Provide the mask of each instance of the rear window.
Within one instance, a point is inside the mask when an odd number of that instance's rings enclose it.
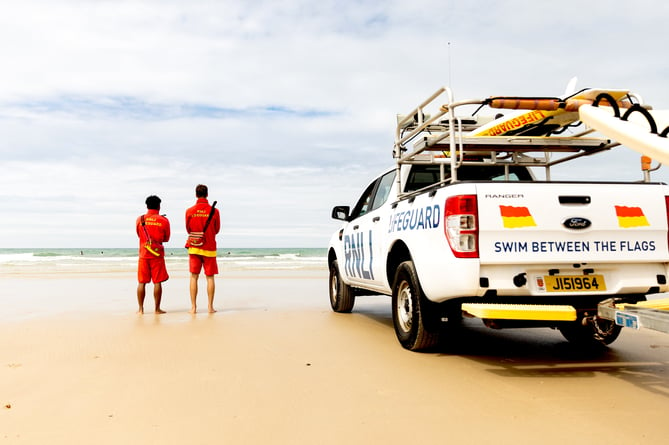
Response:
[[[405,192],[409,192],[418,190],[440,182],[440,165],[429,164],[431,165],[414,165],[411,170],[405,188]],[[477,180],[481,181],[506,181],[504,166],[498,165],[494,166],[464,165],[458,169],[458,181],[465,181]],[[527,169],[521,166],[509,166],[508,181],[531,181],[532,177]],[[450,178],[450,166],[445,165],[445,175],[446,179]]]

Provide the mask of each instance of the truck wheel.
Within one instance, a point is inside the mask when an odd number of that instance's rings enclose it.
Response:
[[[338,266],[337,260],[335,260],[330,264],[329,285],[330,283],[329,289],[330,301],[333,311],[341,313],[348,313],[352,311],[355,301],[355,295],[353,289],[342,281]]]
[[[392,299],[392,313],[395,330],[398,340],[404,348],[414,351],[427,350],[437,345],[439,340],[439,321],[438,312],[429,310],[430,303],[424,295],[421,287],[412,261],[404,261],[397,269],[393,286]]]
[[[580,346],[589,347],[599,347],[611,344],[617,339],[621,331],[621,326],[616,325],[613,321],[603,319],[596,316],[593,320],[585,325],[580,321],[575,322],[559,327],[560,333],[570,342]]]

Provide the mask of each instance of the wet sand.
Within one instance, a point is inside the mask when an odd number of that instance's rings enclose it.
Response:
[[[358,297],[353,314],[335,314],[329,309],[326,271],[231,272],[219,276],[215,314],[209,315],[201,288],[200,313],[190,316],[187,276],[174,276],[165,285],[163,308],[167,313],[156,317],[152,312],[152,297],[148,294],[143,317],[136,314],[134,275],[125,273],[57,276],[14,276],[2,278],[0,328],[0,443],[35,444],[95,443],[184,444],[232,443],[236,444],[447,443],[562,443],[666,444],[665,420],[669,411],[669,334],[628,330],[607,350],[593,357],[568,345],[558,332],[546,329],[492,331],[473,319],[452,341],[452,345],[434,353],[412,353],[401,348],[394,335],[388,297]]]

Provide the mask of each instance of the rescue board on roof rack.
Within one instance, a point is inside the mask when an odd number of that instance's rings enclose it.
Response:
[[[494,97],[489,99],[490,108],[520,109],[520,111],[514,112],[496,119],[471,132],[470,136],[547,136],[551,134],[559,134],[569,126],[580,120],[578,109],[581,105],[592,104],[600,94],[607,94],[617,101],[623,101],[630,92],[629,90],[589,88],[563,98],[540,98]]]

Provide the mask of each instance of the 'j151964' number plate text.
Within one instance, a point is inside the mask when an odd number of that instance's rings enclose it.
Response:
[[[539,278],[537,283],[539,288],[547,292],[565,292],[584,291],[597,292],[606,291],[605,281],[603,275],[580,275],[576,276],[570,275],[547,275]]]

